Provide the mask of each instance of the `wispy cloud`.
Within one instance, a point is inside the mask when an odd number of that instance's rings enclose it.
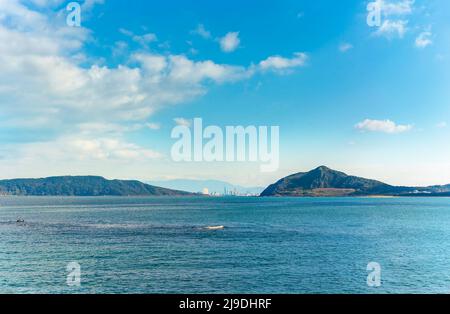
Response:
[[[122,28],[118,30],[124,35],[129,37],[134,41],[145,47],[149,44],[158,40],[156,34],[152,33],[146,33],[141,35],[137,35],[133,33],[133,32],[123,28]]]
[[[353,49],[353,45],[349,43],[341,43],[339,46],[339,51],[343,53],[344,53],[352,49]]]
[[[432,39],[431,38],[432,34],[431,31],[424,31],[418,35],[415,41],[415,46],[418,48],[425,48],[433,43]]]
[[[379,28],[373,33],[377,36],[381,36],[385,37],[389,39],[398,38],[403,38],[408,29],[407,26],[409,22],[407,17],[413,13],[415,0],[403,0],[392,2],[393,1],[377,0],[371,3],[376,3],[376,7],[380,8],[383,20]]]
[[[91,158],[103,160],[110,159],[118,159],[127,161],[134,160],[146,160],[150,159],[161,158],[161,154],[152,150],[146,149],[132,143],[128,143],[124,141],[114,138],[69,138],[64,140],[64,145],[59,145],[59,147],[64,147],[67,151],[67,149],[76,154],[77,158],[87,159],[91,159]]]
[[[403,133],[411,130],[414,127],[411,125],[403,125],[397,124],[390,120],[375,120],[367,119],[355,125],[356,130],[386,133],[390,134]]]
[[[198,24],[197,28],[191,31],[190,33],[196,35],[203,37],[204,39],[208,39],[211,38],[211,32],[207,30],[203,24]]]
[[[25,158],[32,156],[41,162],[50,161],[55,162],[71,160],[76,161],[99,161],[112,160],[125,162],[141,160],[142,161],[161,158],[162,154],[116,137],[100,137],[96,136],[95,138],[84,136],[62,136],[53,141],[29,143],[21,147],[21,155]]]
[[[381,26],[379,27],[375,33],[376,36],[383,36],[390,39],[397,37],[399,38],[403,38],[407,30],[407,26],[408,22],[407,20],[397,20],[393,21],[389,20],[384,20],[386,21],[383,21]]]
[[[440,122],[435,126],[438,128],[442,128],[440,129],[445,128],[447,127],[447,122],[443,121],[441,122]]]
[[[113,47],[112,48],[112,53],[114,57],[122,56],[125,55],[128,49],[129,48],[127,43],[124,41],[119,41],[115,42]]]
[[[146,124],[147,128],[148,128],[152,130],[159,130],[161,127],[162,126],[158,123],[148,123]]]
[[[394,1],[394,2],[382,0],[377,0],[376,3],[378,3],[381,9],[383,14],[386,16],[390,16],[395,15],[399,16],[404,15],[408,15],[412,13],[415,0],[406,0]]]
[[[174,118],[174,121],[177,125],[182,126],[190,127],[192,123],[192,120],[191,119],[179,118]]]

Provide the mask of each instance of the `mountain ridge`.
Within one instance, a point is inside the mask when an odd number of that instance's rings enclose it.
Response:
[[[184,196],[193,195],[192,193],[164,188],[143,183],[136,180],[109,180],[99,176],[54,176],[43,178],[29,178],[0,180],[0,195],[23,196]]]
[[[290,196],[297,197],[320,196],[372,196],[376,195],[383,196],[445,196],[450,193],[450,185],[418,187],[394,186],[375,180],[355,176],[331,169],[325,166],[321,166],[308,172],[299,172],[283,178],[275,183],[270,185],[262,192],[260,196]]]

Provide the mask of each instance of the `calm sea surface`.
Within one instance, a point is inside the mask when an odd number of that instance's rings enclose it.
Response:
[[[386,199],[341,198],[153,198],[36,198],[0,197],[0,293],[446,293],[450,292],[450,198],[408,198]],[[373,288],[367,286],[367,265],[370,261],[381,264],[382,287]],[[81,265],[81,287],[67,286],[67,265],[71,261]],[[225,225],[225,230],[209,231],[203,227]],[[15,223],[19,216],[25,220],[24,224]]]

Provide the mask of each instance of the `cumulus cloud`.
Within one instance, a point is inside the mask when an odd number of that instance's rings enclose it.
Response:
[[[219,40],[222,51],[229,53],[234,51],[239,47],[240,41],[239,36],[239,32],[229,32],[223,37]]]
[[[131,48],[124,42],[118,42],[114,48],[117,54],[125,58],[121,64],[110,66],[103,60],[87,55],[85,45],[93,40],[91,31],[83,27],[77,28],[68,27],[65,23],[65,15],[53,10],[36,10],[18,0],[0,0],[0,82],[0,119],[2,127],[19,128],[23,131],[40,129],[48,140],[45,144],[40,140],[39,145],[31,143],[22,143],[8,149],[11,153],[19,147],[27,147],[21,152],[33,155],[32,149],[48,149],[55,152],[55,157],[65,153],[74,155],[84,145],[87,149],[81,155],[105,156],[111,158],[156,157],[154,152],[127,141],[126,134],[143,128],[158,129],[159,125],[146,123],[154,112],[169,106],[181,104],[207,93],[209,85],[229,83],[247,79],[263,70],[292,68],[298,66],[302,57],[298,54],[292,59],[286,59],[276,56],[262,62],[260,67],[216,63],[212,60],[193,61],[185,55],[151,52],[127,53]],[[149,33],[141,36],[122,28],[122,33],[142,45],[157,40],[156,35]],[[58,3],[54,1],[35,0],[35,5],[47,8]],[[236,32],[235,44],[227,44],[229,49],[238,47]],[[91,6],[102,1],[90,1],[87,5]],[[80,134],[77,138],[72,134]]]
[[[362,131],[378,132],[391,134],[402,133],[409,131],[414,127],[411,125],[403,125],[397,124],[390,120],[375,120],[367,119],[355,125],[355,128]]]
[[[272,56],[260,62],[259,65],[260,70],[265,71],[271,70],[278,71],[284,71],[303,66],[305,65],[308,58],[305,53],[298,52],[294,54],[293,58],[287,58],[280,56]]]
[[[190,60],[187,57],[180,55],[170,56],[168,59],[170,72],[169,72],[168,77],[175,82],[185,82],[198,83],[205,80],[211,80],[217,82],[223,82],[239,80],[250,77],[252,73],[247,68],[239,66],[225,65],[217,64],[210,60],[194,62]]]
[[[1,89],[0,94],[3,106],[14,102],[14,106],[7,106],[6,111],[19,114],[47,114],[56,119],[62,119],[70,116],[71,120],[97,119],[118,120],[138,120],[145,119],[161,106],[182,102],[205,92],[202,82],[209,81],[220,83],[240,80],[249,76],[248,70],[244,67],[217,64],[209,60],[195,62],[182,55],[134,54],[131,59],[135,66],[120,65],[114,68],[95,64],[89,67],[82,67],[61,52],[71,44],[48,37],[41,38],[29,36],[0,27],[0,40],[10,45],[0,45],[0,60],[4,65],[0,74]]]

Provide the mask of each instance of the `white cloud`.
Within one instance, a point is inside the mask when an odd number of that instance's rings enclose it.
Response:
[[[421,33],[420,33],[416,39],[415,42],[415,46],[419,48],[425,48],[433,43],[432,39],[430,38],[432,35],[433,34],[429,31],[425,31]]]
[[[128,132],[132,132],[142,128],[146,125],[140,124],[135,124],[125,125],[110,123],[82,123],[77,126],[78,131],[71,134],[64,134],[54,139],[38,142],[26,143],[20,146],[20,153],[18,158],[31,159],[36,157],[43,162],[46,160],[61,161],[67,160],[82,161],[99,161],[112,160],[124,162],[135,161],[145,161],[151,159],[157,159],[163,157],[160,153],[150,149],[144,148],[134,143],[130,143],[124,138],[124,134]]]
[[[125,42],[115,44],[116,54],[124,58],[123,63],[116,66],[108,66],[104,60],[86,56],[85,44],[93,40],[91,31],[85,28],[66,27],[64,13],[45,10],[34,10],[17,0],[0,0],[0,113],[0,122],[12,128],[21,128],[22,132],[39,130],[48,140],[47,144],[17,143],[9,148],[9,152],[20,151],[31,156],[41,149],[49,149],[54,145],[54,150],[62,154],[66,152],[69,159],[74,152],[57,146],[73,147],[77,143],[91,147],[84,154],[113,157],[153,156],[151,152],[125,140],[125,134],[145,128],[156,129],[160,125],[145,123],[153,113],[168,106],[180,104],[207,93],[210,83],[222,84],[247,79],[262,69],[282,69],[298,66],[301,60],[300,54],[292,59],[271,57],[261,63],[261,67],[219,64],[211,60],[194,61],[185,56],[168,53],[161,54],[146,52],[133,53]],[[124,34],[143,44],[157,39],[150,34],[137,36],[132,32],[122,29]],[[50,2],[36,0],[40,6],[47,6]],[[71,134],[80,134],[76,139]],[[111,141],[114,137],[118,142]]]
[[[376,36],[382,36],[386,37],[390,39],[396,37],[403,38],[403,37],[407,30],[407,26],[408,22],[407,20],[397,20],[393,21],[389,20],[384,20],[386,21],[383,21],[381,26],[379,27],[375,33]]]
[[[415,0],[402,0],[393,2],[389,1],[381,0],[377,0],[372,3],[376,3],[381,10],[383,16],[383,20],[381,26],[373,33],[377,36],[383,36],[389,39],[397,37],[402,39],[408,30],[407,26],[409,21],[406,17],[413,13]]]
[[[133,40],[141,44],[141,45],[145,45],[152,42],[157,41],[157,36],[153,33],[145,33],[147,34],[139,35],[135,35],[133,38]]]
[[[119,29],[119,32],[129,37],[134,41],[145,47],[149,44],[158,40],[156,35],[153,33],[148,33],[140,35],[137,35],[133,33],[133,32],[123,28]]]
[[[219,40],[222,51],[227,52],[227,53],[235,51],[239,46],[240,42],[239,36],[239,32],[229,32],[223,37]]]
[[[252,71],[240,66],[224,65],[217,64],[210,60],[204,61],[194,62],[183,56],[171,56],[169,59],[171,66],[171,71],[169,77],[176,82],[183,82],[188,81],[196,83],[205,80],[210,80],[218,82],[234,81],[250,77],[252,75]]]
[[[3,65],[0,74],[0,105],[4,114],[21,116],[25,119],[37,115],[44,115],[55,122],[69,118],[71,123],[91,121],[104,121],[115,122],[131,120],[144,120],[161,107],[180,103],[204,94],[206,89],[203,83],[209,81],[218,83],[233,82],[251,77],[254,73],[254,69],[240,66],[218,64],[210,60],[200,61],[193,61],[182,55],[163,55],[148,53],[132,54],[129,61],[134,65],[119,65],[115,68],[94,64],[89,67],[83,67],[66,55],[82,47],[84,39],[70,36],[60,36],[57,31],[47,35],[39,34],[26,34],[0,26],[0,42],[9,44],[0,44],[0,61]],[[260,63],[263,70],[271,68],[282,69],[301,65],[304,58],[301,53],[289,60],[279,57],[271,57]]]
[[[59,6],[65,0],[31,0],[31,2],[37,6],[42,7],[52,7]]]
[[[23,4],[16,0],[0,0],[0,9],[1,7],[0,16],[0,23],[8,19],[10,24],[19,29],[23,29],[32,26],[39,28],[41,28],[47,21],[46,17],[36,12],[28,10]]]
[[[208,39],[211,38],[211,34],[210,31],[206,30],[205,26],[203,24],[199,24],[196,29],[191,31],[191,34],[198,35],[204,38],[204,39]]]
[[[362,131],[379,132],[391,134],[401,133],[409,131],[414,127],[411,125],[399,125],[394,122],[390,120],[375,120],[367,119],[355,125],[355,128]]]
[[[348,51],[353,48],[353,45],[349,43],[342,43],[339,47],[339,51],[343,53],[347,52]]]
[[[79,158],[86,159],[94,158],[103,160],[108,159],[120,159],[128,161],[131,160],[142,160],[158,158],[162,157],[162,155],[149,149],[145,149],[135,144],[122,141],[115,138],[98,138],[92,139],[77,138],[68,140],[66,147],[75,152]]]
[[[87,123],[82,123],[78,125],[79,130],[80,134],[87,135],[105,134],[116,135],[120,135],[124,133],[129,132],[135,131],[141,129],[144,125],[136,123],[135,124],[125,125],[120,124],[96,122],[89,122]]]
[[[435,126],[438,128],[446,128],[447,126],[447,122],[444,121],[439,123]]]
[[[158,123],[148,123],[146,124],[147,128],[148,128],[152,130],[159,130],[161,127],[162,126]]]
[[[91,10],[95,5],[99,4],[103,4],[104,2],[104,0],[85,0],[82,5],[82,10]],[[57,0],[50,0],[53,1],[59,1]]]
[[[132,66],[120,65],[114,68],[95,65],[88,67],[82,67],[68,57],[63,55],[66,40],[59,41],[49,37],[42,38],[29,36],[0,27],[0,40],[10,45],[0,45],[0,60],[4,65],[0,74],[0,96],[4,113],[16,116],[44,114],[55,120],[69,118],[73,121],[96,120],[140,120],[145,119],[161,106],[179,103],[207,92],[201,83],[207,80],[219,83],[234,81],[247,78],[252,73],[244,67],[217,64],[209,60],[195,62],[182,55],[134,54],[130,59],[136,64]]]
[[[174,121],[178,126],[183,126],[190,127],[192,124],[192,120],[183,118],[175,118]]]
[[[383,0],[374,1],[379,4],[379,6],[381,9],[382,13],[386,16],[390,16],[395,15],[399,16],[404,15],[408,15],[412,13],[415,0],[402,0],[394,2],[387,1]]]
[[[115,42],[113,47],[112,48],[112,52],[113,56],[118,57],[116,56],[121,56],[125,55],[129,47],[127,43],[123,41],[118,41],[116,42]]]
[[[304,66],[308,58],[305,53],[298,52],[294,54],[293,58],[287,58],[279,56],[272,56],[264,60],[259,63],[259,68],[263,71],[271,70],[278,71],[283,71],[298,67]]]
[[[163,156],[159,153],[142,147],[133,143],[127,142],[120,138],[102,137],[91,138],[86,136],[63,136],[52,141],[29,143],[22,146],[19,159],[27,160],[28,159],[35,159],[41,162],[77,161],[101,161],[112,160],[125,162],[136,161],[145,161],[151,159],[157,159]]]

